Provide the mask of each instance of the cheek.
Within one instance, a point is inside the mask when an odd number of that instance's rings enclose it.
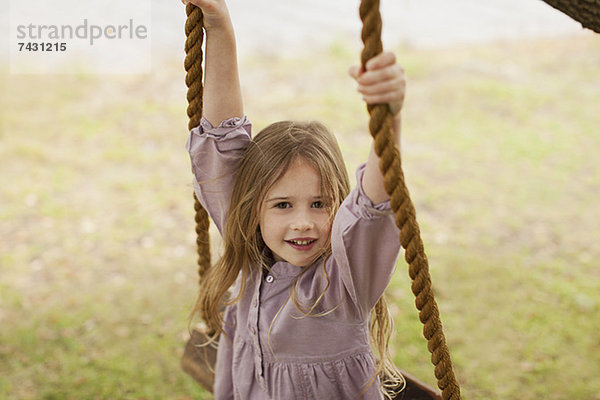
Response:
[[[322,218],[322,220],[319,225],[322,233],[329,235],[332,226],[333,220],[327,215]]]
[[[265,233],[266,232],[268,232],[268,228],[269,222],[265,212],[261,211],[259,215],[259,219],[258,230],[264,242],[265,240],[266,242]]]
[[[278,234],[278,232],[283,225],[284,225],[277,216],[267,212],[261,216],[260,221],[260,225],[259,225],[263,238],[267,237],[268,238]]]

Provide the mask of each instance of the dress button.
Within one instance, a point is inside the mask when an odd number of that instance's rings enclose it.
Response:
[[[272,283],[274,281],[274,277],[272,275],[268,275],[266,278],[266,282],[268,283]]]
[[[255,309],[258,305],[258,301],[255,299],[253,302],[253,306]]]

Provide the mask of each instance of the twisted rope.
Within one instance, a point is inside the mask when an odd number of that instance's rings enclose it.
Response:
[[[564,13],[573,19],[581,23],[584,28],[590,29],[600,34],[600,0],[543,0],[548,4]]]
[[[380,168],[384,178],[385,189],[391,198],[391,205],[396,217],[396,224],[401,229],[400,242],[405,251],[405,258],[409,266],[409,275],[413,281],[411,287],[416,299],[415,303],[418,310],[420,321],[424,324],[423,335],[427,339],[436,378],[444,400],[457,400],[461,398],[459,385],[454,374],[450,355],[442,328],[438,307],[432,289],[428,263],[416,218],[416,212],[405,183],[399,151],[392,141],[392,115],[386,103],[367,106],[370,117],[369,129],[374,141],[375,151],[380,160]],[[379,8],[380,0],[361,0],[359,12],[363,23],[362,38],[364,46],[361,56],[361,62],[364,68],[368,60],[383,51],[381,38],[382,22]]]
[[[186,8],[187,18],[185,26],[186,39],[185,46],[186,55],[184,65],[186,72],[186,76],[185,81],[188,88],[187,97],[188,102],[187,113],[189,118],[188,129],[190,130],[199,125],[202,116],[203,100],[203,85],[202,81],[203,73],[202,64],[203,58],[202,45],[204,37],[203,24],[203,15],[201,9],[189,3]],[[200,281],[208,269],[211,261],[209,236],[208,232],[209,226],[209,221],[208,214],[194,194],[194,204],[197,239],[196,239],[198,258],[198,272]]]

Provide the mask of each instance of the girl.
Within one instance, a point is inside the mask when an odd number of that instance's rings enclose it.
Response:
[[[220,337],[214,384],[215,399],[382,399],[388,384],[397,388],[403,380],[388,356],[387,345],[392,328],[390,316],[382,296],[391,278],[400,248],[397,230],[373,148],[368,159],[357,171],[358,187],[351,191],[341,152],[333,135],[322,124],[284,121],[269,125],[252,140],[250,122],[243,112],[233,29],[224,0],[189,0],[203,11],[207,39],[204,98],[204,116],[200,125],[192,130],[186,146],[190,155],[196,182],[195,192],[223,236],[225,249],[222,257],[205,276],[195,308]],[[367,63],[366,71],[353,66],[349,73],[358,83],[358,90],[368,104],[387,103],[398,113],[403,102],[405,86],[404,74],[392,53],[382,53]],[[400,116],[396,113],[394,127],[396,145],[400,136]],[[380,354],[376,359],[371,349],[371,343]],[[219,312],[222,303],[228,304],[225,313]],[[386,376],[383,384],[378,376]],[[235,288],[230,297],[227,290]]]

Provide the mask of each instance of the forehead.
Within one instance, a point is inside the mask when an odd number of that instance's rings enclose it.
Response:
[[[285,173],[276,181],[267,193],[267,199],[273,197],[282,197],[321,196],[321,178],[317,169],[312,164],[301,158],[292,161]]]

